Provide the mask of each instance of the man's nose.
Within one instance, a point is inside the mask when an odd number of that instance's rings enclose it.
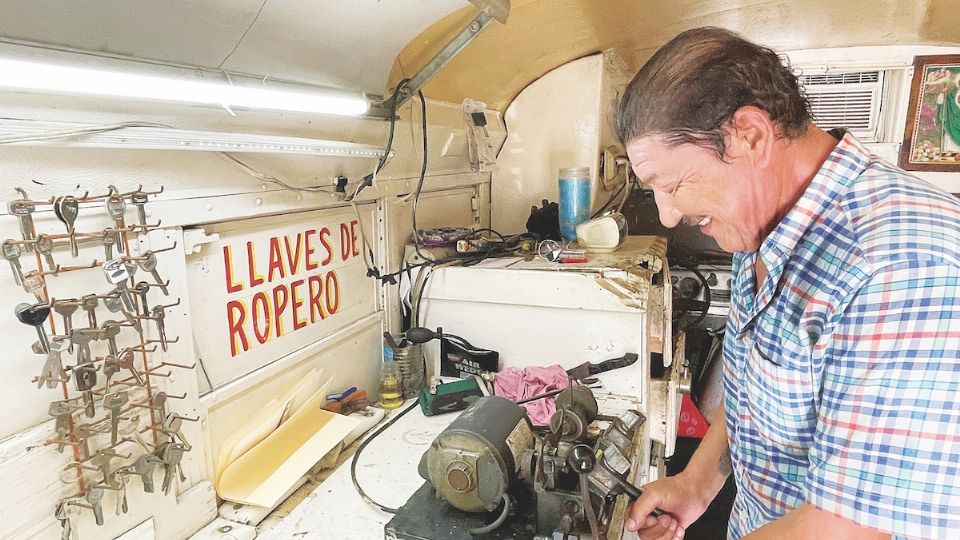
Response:
[[[672,228],[679,224],[684,215],[667,201],[668,198],[655,191],[654,194],[655,201],[657,206],[660,220],[663,225],[668,228]]]

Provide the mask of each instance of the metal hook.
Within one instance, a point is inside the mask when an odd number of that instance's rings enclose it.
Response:
[[[20,187],[15,187],[14,190],[20,195],[22,199],[27,200],[29,200],[29,197],[24,189]]]
[[[174,344],[179,342],[180,338],[178,335],[175,339],[171,340],[158,340],[154,339],[148,340],[144,343],[153,344]]]
[[[196,367],[196,363],[190,365],[186,365],[166,362],[161,362],[156,368],[165,367],[169,367],[185,369],[193,369]]]
[[[171,251],[177,248],[178,242],[174,241],[172,246],[165,248],[151,251],[155,254],[162,253],[166,252]]]

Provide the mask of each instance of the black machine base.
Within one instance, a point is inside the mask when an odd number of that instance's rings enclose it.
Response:
[[[501,507],[488,514],[477,514],[460,511],[442,500],[436,497],[434,488],[429,482],[425,482],[398,511],[394,517],[385,525],[385,537],[401,540],[469,540],[473,539],[496,540],[528,540],[536,536],[537,512],[535,499],[529,489],[520,482],[509,492],[514,502],[506,521],[494,531],[480,535],[470,535],[469,530],[482,527],[494,521],[500,514]]]

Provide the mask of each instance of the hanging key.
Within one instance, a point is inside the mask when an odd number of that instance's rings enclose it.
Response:
[[[57,452],[63,453],[64,441],[70,430],[69,423],[72,413],[81,408],[74,400],[67,400],[55,401],[51,402],[48,410],[48,414],[55,418],[55,431],[58,439],[57,448]]]
[[[103,511],[101,503],[104,495],[104,489],[97,487],[90,487],[85,498],[87,503],[91,505],[95,517],[95,521],[98,526],[102,526],[104,523]]]
[[[152,317],[156,324],[162,350],[166,352],[168,350],[166,333],[165,330],[165,311],[164,306],[159,305],[152,308]]]
[[[68,381],[69,379],[63,367],[61,355],[62,351],[66,349],[68,340],[55,340],[51,345],[43,370],[38,383],[37,388],[41,388],[45,383],[48,388],[56,388],[59,383]]]
[[[116,243],[116,237],[114,232],[109,229],[104,229],[102,234],[101,241],[104,247],[105,256],[105,260],[109,261],[113,259],[114,255],[113,248]]]
[[[62,528],[61,540],[72,540],[72,524],[69,509],[69,501],[65,500],[61,500],[57,505],[55,512],[55,518],[58,519]]]
[[[132,471],[132,469],[128,467],[124,467],[115,471],[115,475],[118,479],[119,484],[119,490],[117,494],[117,506],[115,515],[119,516],[128,512],[128,505],[126,489],[126,485],[129,479],[128,469]]]
[[[54,242],[47,234],[39,234],[36,239],[36,245],[37,251],[43,255],[46,261],[47,265],[51,271],[56,271],[57,267],[52,254],[54,249]]]
[[[116,259],[103,264],[103,270],[108,281],[116,286],[124,307],[130,313],[135,313],[136,311],[129,287],[127,281],[130,279],[131,275],[122,259]]]
[[[121,330],[120,325],[117,321],[108,320],[101,325],[100,330],[99,339],[108,341],[108,350],[111,355],[118,355],[119,351],[116,341],[116,339]]]
[[[124,217],[126,209],[126,203],[122,196],[113,193],[107,200],[105,205],[107,212],[115,222],[115,244],[119,253],[124,253],[125,251],[123,232],[121,230],[126,228]]]
[[[82,396],[85,407],[84,408],[86,416],[92,418],[96,415],[95,404],[95,400],[92,391],[97,382],[97,367],[93,364],[84,364],[73,367],[75,385],[77,390],[82,392]]]
[[[35,204],[31,201],[24,199],[9,201],[7,207],[10,214],[17,217],[19,221],[22,238],[27,241],[31,241],[35,238],[34,233],[34,227],[31,215],[35,210]],[[29,242],[25,246],[26,251],[34,251]]]
[[[147,282],[139,281],[132,290],[138,297],[143,316],[150,316],[150,309],[148,303],[148,294],[150,286]]]
[[[121,367],[122,368],[128,370],[135,380],[138,385],[143,386],[144,382],[140,374],[134,365],[134,352],[127,350],[117,356]]]
[[[121,313],[125,318],[135,328],[138,333],[142,334],[143,331],[142,326],[139,320],[135,318],[133,313],[127,311],[124,307],[123,302],[118,293],[116,296],[112,295],[106,296],[104,299],[104,303],[108,310],[113,313]]]
[[[151,452],[151,448],[144,439],[140,432],[140,428],[139,415],[133,415],[120,429],[120,434],[123,439],[129,440],[135,442],[146,452]]]
[[[105,379],[105,388],[109,388],[111,378],[121,370],[119,359],[114,355],[109,355],[104,358],[102,370],[103,375]]]
[[[102,449],[95,452],[94,456],[90,460],[91,465],[99,469],[103,477],[101,481],[103,485],[109,486],[113,486],[113,476],[114,472],[110,469],[110,465],[115,455],[112,451]]]
[[[69,237],[72,257],[76,257],[79,255],[78,246],[75,234],[75,222],[78,216],[79,210],[79,202],[74,196],[61,196],[56,199],[54,205],[56,216],[65,224]]]
[[[135,461],[133,466],[135,473],[141,477],[143,488],[145,493],[154,493],[155,489],[154,480],[154,472],[157,464],[161,462],[160,458],[150,453],[142,455]]]
[[[103,405],[104,409],[109,411],[111,427],[110,433],[111,435],[111,445],[115,445],[118,440],[118,430],[120,418],[120,413],[122,408],[129,400],[127,391],[109,392],[104,396]]]
[[[77,437],[80,443],[81,455],[81,460],[85,460],[91,458],[90,447],[90,439],[97,434],[103,433],[104,432],[94,427],[97,424],[82,424],[75,427]]]
[[[91,341],[100,339],[101,331],[98,329],[92,329],[87,328],[83,329],[73,329],[70,339],[75,344],[77,351],[77,364],[79,365],[91,363],[93,359],[89,345]]]
[[[173,478],[176,473],[180,471],[180,465],[183,455],[187,448],[181,443],[169,443],[164,446],[163,451],[162,460],[166,468],[162,484],[162,490],[164,494],[168,494],[171,487]],[[182,481],[185,479],[180,472]]]
[[[186,439],[182,432],[182,426],[183,418],[175,413],[171,413],[165,417],[164,425],[161,429],[161,431],[170,437],[171,442],[174,442],[174,436],[184,445],[185,451],[189,451],[193,448]]]
[[[99,303],[97,295],[93,294],[89,294],[80,298],[80,304],[82,309],[87,312],[88,320],[88,327],[92,329],[97,327],[96,309]]]
[[[80,303],[77,301],[55,301],[53,305],[53,310],[62,317],[64,325],[62,334],[70,337],[74,328],[72,319],[73,315],[80,307]],[[68,351],[73,353],[73,345],[71,340],[68,345]]]
[[[151,401],[151,407],[155,410],[159,412],[159,418],[166,418],[167,415],[165,405],[168,395],[164,392],[161,391],[156,393],[153,397]]]
[[[12,241],[8,240],[2,244],[2,256],[10,263],[16,285],[22,286],[24,278],[22,268],[19,259],[21,254],[21,250],[20,246]]]
[[[24,324],[35,327],[37,333],[44,353],[49,353],[50,349],[50,343],[43,325],[49,316],[51,309],[49,305],[41,303],[31,305],[24,303],[16,305],[15,314],[19,321]]]
[[[46,284],[42,275],[31,272],[24,276],[23,289],[28,293],[33,294],[39,303],[47,303]]]
[[[147,226],[144,205],[148,202],[148,198],[147,194],[141,191],[136,191],[131,194],[131,202],[136,206],[137,210],[138,219],[141,226],[145,227]]]
[[[157,270],[158,262],[156,256],[153,252],[149,250],[143,253],[143,258],[139,262],[139,267],[146,271],[150,272],[161,291],[166,296],[170,296],[165,282],[161,278]]]

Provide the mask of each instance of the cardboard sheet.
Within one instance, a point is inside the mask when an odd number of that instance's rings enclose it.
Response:
[[[259,506],[271,507],[278,503],[282,497],[319,459],[343,440],[359,423],[357,419],[321,410],[326,384],[296,412],[263,440],[226,467],[218,483],[218,496],[230,501]]]

